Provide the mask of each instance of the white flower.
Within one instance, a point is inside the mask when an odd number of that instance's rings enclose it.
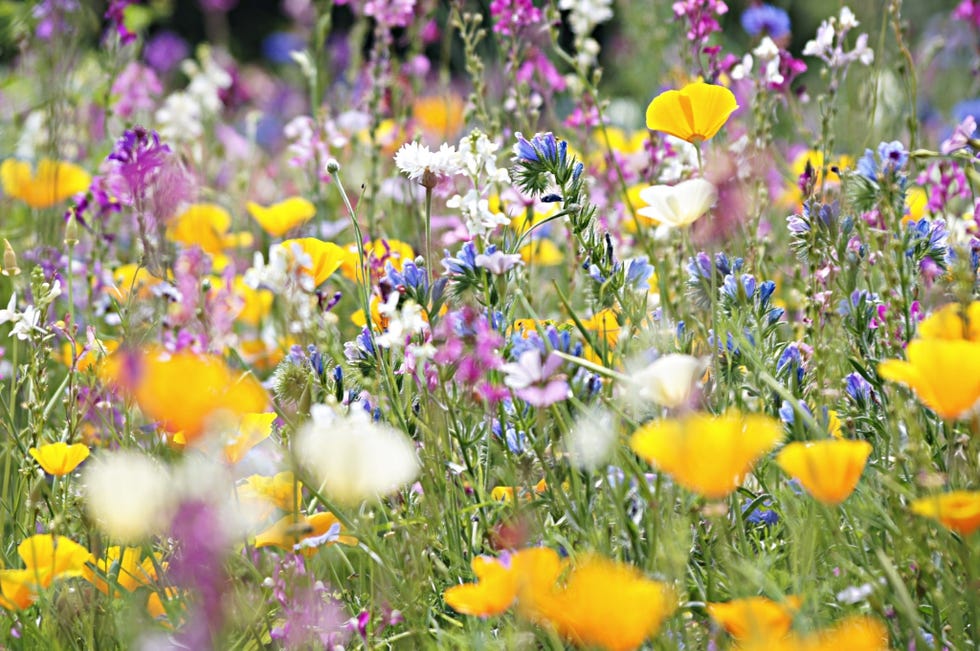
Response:
[[[0,325],[9,322],[15,322],[20,319],[20,315],[16,308],[17,302],[17,298],[15,293],[12,293],[6,308],[0,310]]]
[[[662,356],[642,370],[632,375],[631,379],[636,397],[644,401],[651,402],[664,407],[675,408],[684,405],[688,402],[697,381],[704,373],[707,364],[704,360],[687,355],[673,353]]]
[[[411,142],[403,145],[396,153],[394,159],[397,168],[411,180],[425,184],[427,182],[426,175],[432,175],[436,182],[441,178],[453,176],[462,171],[459,156],[455,148],[445,143],[435,152],[430,151],[428,147],[417,142]]]
[[[82,476],[83,493],[88,513],[113,542],[127,544],[138,543],[155,534],[164,532],[169,523],[176,504],[174,484],[169,472],[165,467],[146,455],[131,451],[106,452],[100,454],[87,465]]]
[[[510,220],[502,213],[495,213],[489,210],[489,201],[481,197],[475,189],[471,189],[464,195],[455,195],[446,202],[447,207],[460,209],[467,230],[471,236],[485,235],[491,232],[499,225],[510,225]]]
[[[611,414],[603,408],[584,412],[576,421],[568,435],[565,443],[565,447],[572,464],[580,468],[590,471],[602,467],[609,459],[615,443],[618,437],[618,428]]]
[[[406,340],[415,335],[422,332],[427,325],[425,320],[422,316],[422,308],[414,301],[409,300],[398,310],[397,306],[400,296],[398,292],[391,292],[388,301],[379,307],[379,313],[388,319],[388,324],[384,333],[376,337],[376,341],[380,346],[390,348],[400,348],[406,344]]]
[[[816,38],[811,40],[806,43],[802,53],[805,56],[815,56],[823,58],[832,50],[835,36],[835,32],[833,24],[828,21],[823,21],[817,31]]]
[[[765,36],[759,44],[753,51],[754,55],[761,60],[767,61],[774,58],[778,60],[780,49],[769,36]]]
[[[32,333],[42,330],[39,326],[40,312],[35,306],[30,305],[25,308],[24,312],[18,315],[10,334],[20,340],[25,341],[31,338]]]
[[[296,436],[296,453],[301,462],[315,477],[328,497],[342,504],[353,505],[390,494],[414,480],[420,469],[413,442],[398,430],[372,421],[364,411],[356,411],[344,416],[338,415],[325,405],[316,405],[311,410],[312,420],[300,428]]]
[[[841,591],[836,594],[837,601],[844,604],[855,604],[866,600],[874,591],[874,585],[871,583],[865,583],[859,586],[850,586]]]
[[[156,113],[156,119],[160,126],[160,135],[167,140],[177,140],[184,141],[197,139],[203,135],[203,127],[201,123],[201,108],[197,101],[189,94],[185,92],[175,92],[168,96],[163,105]]]
[[[733,67],[730,77],[735,80],[740,80],[748,77],[752,70],[753,66],[753,59],[752,54],[745,54],[740,63]]]
[[[674,227],[683,227],[688,226],[705,214],[717,199],[717,191],[714,185],[704,179],[694,178],[672,186],[662,185],[652,186],[640,191],[640,198],[648,205],[637,210],[638,214],[654,219],[662,224]]]
[[[849,7],[845,6],[840,10],[839,20],[839,24],[842,31],[847,31],[859,25],[859,21],[857,20],[855,15]]]

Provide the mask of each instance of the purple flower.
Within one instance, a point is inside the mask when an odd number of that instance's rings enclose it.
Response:
[[[495,275],[501,275],[515,266],[523,263],[520,254],[506,254],[501,251],[496,250],[482,254],[478,254],[475,258],[475,266],[486,269],[491,273]]]
[[[165,221],[172,217],[180,203],[189,199],[193,190],[194,183],[168,145],[162,144],[157,133],[138,126],[127,131],[119,138],[104,164],[107,188],[125,205],[135,206],[138,211],[147,210],[158,220]]]
[[[791,29],[789,14],[783,9],[767,4],[759,4],[748,8],[741,15],[741,24],[744,30],[751,36],[767,35],[776,40],[788,35]]]
[[[570,389],[563,375],[554,375],[564,361],[552,351],[543,360],[540,350],[530,349],[523,352],[517,361],[503,365],[501,370],[507,374],[503,382],[513,390],[518,397],[535,407],[546,407],[569,398]]]
[[[507,36],[520,32],[525,29],[541,23],[543,19],[543,12],[534,5],[532,0],[493,0],[490,5],[490,11],[493,22],[493,32]]]
[[[69,28],[69,23],[65,15],[73,13],[79,9],[79,4],[77,0],[44,0],[33,7],[32,14],[37,21],[35,34],[38,39],[46,41],[57,35],[67,32]]]
[[[129,30],[125,23],[125,9],[130,5],[136,3],[136,0],[111,0],[103,17],[109,22],[110,27],[114,26],[117,33],[122,44],[126,45],[136,40],[136,33]]]
[[[149,40],[145,46],[143,56],[145,62],[159,73],[164,74],[172,70],[182,61],[188,57],[189,47],[186,41],[173,31],[161,31]]]
[[[129,63],[116,79],[110,91],[119,98],[115,106],[115,111],[121,118],[129,118],[138,111],[150,111],[156,106],[153,98],[159,95],[163,89],[162,84],[152,69],[133,61]]]

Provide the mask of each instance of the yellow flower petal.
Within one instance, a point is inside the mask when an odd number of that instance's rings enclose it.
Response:
[[[292,251],[294,247],[298,247],[306,259],[301,264],[301,270],[313,279],[314,287],[318,287],[323,283],[335,272],[341,267],[347,257],[347,251],[335,244],[310,237],[306,238],[294,239],[283,241],[282,246],[288,251]]]
[[[901,383],[911,388],[923,403],[945,419],[952,420],[959,418],[974,407],[980,397],[980,344],[967,340],[931,339],[917,339],[908,344],[906,352],[908,361],[892,360],[883,361],[878,368],[878,374],[885,380]]]
[[[473,559],[470,565],[478,582],[449,587],[444,593],[446,604],[463,614],[486,617],[503,613],[518,599],[522,612],[531,616],[537,611],[537,600],[544,594],[552,589],[562,567],[561,561],[556,551],[543,547],[537,547],[518,551],[499,559],[480,556]]]
[[[231,216],[224,208],[216,204],[204,203],[191,205],[168,225],[167,235],[171,240],[188,246],[198,245],[208,254],[217,254],[224,250],[226,234],[231,226]]]
[[[910,509],[913,513],[938,520],[944,526],[963,535],[969,535],[980,529],[980,491],[952,491],[950,492],[916,499],[910,505]]]
[[[267,207],[262,206],[254,202],[247,202],[246,209],[265,231],[273,237],[279,237],[310,220],[316,213],[316,207],[305,198],[294,196]]]
[[[832,439],[814,442],[795,442],[787,445],[776,455],[776,462],[789,475],[799,480],[803,487],[816,499],[826,504],[837,505],[846,500],[856,487],[872,449],[871,444],[866,441]]]
[[[564,260],[564,254],[555,243],[548,239],[544,238],[535,239],[530,243],[525,245],[520,249],[519,253],[525,263],[541,266],[555,266],[561,264]]]
[[[25,539],[18,547],[18,553],[23,560],[27,569],[36,574],[38,584],[42,587],[48,587],[55,578],[81,576],[85,564],[92,560],[92,555],[86,548],[65,537],[49,534],[38,534]]]
[[[633,434],[630,444],[634,451],[653,465],[672,476],[679,484],[692,491],[711,499],[721,499],[734,491],[759,458],[778,444],[784,436],[779,421],[760,415],[741,415],[737,413],[729,413],[722,416],[697,414],[681,419],[655,421],[642,427]]]
[[[38,448],[30,448],[29,452],[47,474],[58,476],[69,474],[83,461],[89,456],[90,452],[87,446],[80,443],[69,445],[63,441],[50,444],[43,445]]]
[[[5,194],[23,201],[33,208],[45,208],[53,206],[78,193],[86,190],[92,181],[90,175],[79,166],[66,162],[43,159],[39,162],[36,170],[32,172],[31,167],[27,162],[7,158],[0,166],[0,179]]]
[[[924,339],[967,340],[980,344],[980,301],[973,301],[964,311],[963,306],[957,303],[950,303],[937,310],[919,324],[918,329],[918,337]]]
[[[692,143],[697,143],[712,138],[727,121],[730,115],[739,107],[732,92],[724,87],[699,81],[689,84],[680,90],[666,91],[653,99],[646,110],[646,124],[649,129],[664,132]]]
[[[752,597],[736,599],[723,603],[707,603],[707,610],[710,616],[735,638],[740,640],[763,636],[782,637],[789,632],[795,613],[801,606],[802,600],[799,596],[791,596],[780,602],[763,597]]]
[[[270,436],[273,423],[276,418],[276,413],[250,413],[243,416],[235,436],[224,444],[224,455],[227,462],[232,465],[237,463],[244,457],[247,452]]]

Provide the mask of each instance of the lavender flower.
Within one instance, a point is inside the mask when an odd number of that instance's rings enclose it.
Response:
[[[143,55],[144,61],[152,68],[161,74],[165,74],[176,68],[179,63],[189,56],[189,47],[186,41],[173,31],[162,31],[153,36],[145,45]]]
[[[569,398],[570,388],[562,375],[554,375],[564,361],[554,353],[549,353],[543,360],[540,350],[528,350],[521,354],[518,361],[506,364],[500,369],[506,373],[504,384],[513,389],[518,397],[535,407],[546,407]]]
[[[741,17],[741,24],[744,30],[751,36],[767,35],[773,39],[777,40],[789,35],[791,28],[790,18],[786,10],[767,4],[757,4],[746,8]]]

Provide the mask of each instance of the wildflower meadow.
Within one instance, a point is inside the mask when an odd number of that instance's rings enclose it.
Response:
[[[0,649],[514,649],[862,651],[980,651],[980,0],[675,0],[0,0]]]

